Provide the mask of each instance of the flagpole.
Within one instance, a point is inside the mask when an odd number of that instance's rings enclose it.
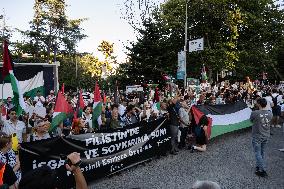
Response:
[[[5,10],[3,7],[3,13],[2,17],[3,21],[2,36],[3,44],[4,46],[4,39],[5,35],[4,37],[5,29],[5,23],[6,25],[5,20]],[[3,77],[2,86],[2,103],[4,99],[4,86],[5,82]],[[3,70],[3,65],[2,68]],[[4,65],[4,62],[3,63]]]
[[[185,24],[185,38],[184,53],[184,57],[185,55],[184,60],[184,65],[185,63],[184,68],[185,69],[184,72],[185,72],[184,75],[184,90],[186,90],[187,83],[186,81],[187,75],[186,62],[187,64],[186,58],[186,54],[187,50],[186,45],[187,47],[187,30],[188,18],[188,14],[187,16],[188,12],[188,0],[186,0],[186,10],[185,17],[186,17],[185,21],[186,19]]]

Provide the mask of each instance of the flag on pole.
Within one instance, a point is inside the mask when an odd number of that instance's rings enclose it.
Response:
[[[76,118],[80,117],[78,118],[82,117],[83,111],[83,110],[85,106],[82,93],[82,89],[81,89],[78,95],[78,99],[76,109],[76,111],[74,115],[74,119],[78,119]]]
[[[93,112],[92,119],[93,124],[92,122],[93,129],[94,127],[99,128],[102,123],[101,117],[102,109],[102,104],[101,99],[99,86],[97,82],[96,82],[95,86],[94,97]]]
[[[63,122],[67,117],[72,115],[73,111],[72,107],[71,106],[66,100],[61,92],[59,91],[57,95],[53,117],[52,121],[51,126],[49,129],[51,132],[55,130],[57,126]]]
[[[171,79],[168,75],[164,74],[162,77],[163,79],[167,81]]]
[[[153,103],[153,107],[152,105],[153,110],[155,110],[159,111],[160,109],[160,102],[159,93],[159,89],[157,88],[156,87],[155,91]]]
[[[23,94],[19,85],[19,83],[16,77],[15,78],[13,67],[14,67],[9,51],[7,41],[4,41],[3,44],[3,63],[2,74],[3,80],[4,80],[11,83],[12,88],[13,92],[13,103],[15,106],[17,115],[20,115],[25,108],[25,103],[23,98]]]
[[[65,92],[65,87],[63,82],[61,89],[62,94],[66,93]]]
[[[202,80],[205,81],[208,79],[206,71],[206,68],[204,64],[203,64],[201,76],[202,76]]]
[[[114,99],[114,103],[117,104],[119,103],[118,96],[119,95],[118,86],[117,80],[116,79],[115,86]]]

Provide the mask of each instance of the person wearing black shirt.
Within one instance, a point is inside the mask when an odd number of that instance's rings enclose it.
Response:
[[[178,133],[179,127],[178,129],[179,124],[179,120],[178,111],[176,108],[176,104],[178,100],[176,96],[175,98],[169,101],[168,114],[169,112],[169,121],[171,136],[171,149],[170,153],[176,155],[178,151]]]

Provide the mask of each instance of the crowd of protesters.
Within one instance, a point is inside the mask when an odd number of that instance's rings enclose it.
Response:
[[[259,99],[265,99],[266,103],[264,108],[262,103],[261,109],[270,110],[273,116],[272,127],[280,127],[280,117],[283,116],[284,109],[283,98],[283,88],[279,85],[268,85],[252,82],[248,77],[245,83],[238,82],[231,84],[227,82],[215,83],[203,83],[199,86],[191,86],[187,90],[175,88],[171,94],[156,89],[152,96],[140,95],[130,97],[122,94],[116,99],[110,95],[106,97],[102,98],[103,105],[101,115],[101,121],[98,127],[94,127],[92,118],[93,100],[93,94],[89,94],[90,98],[84,100],[85,105],[83,112],[80,116],[66,118],[54,131],[49,132],[49,128],[52,121],[56,98],[54,91],[50,91],[49,95],[44,97],[39,90],[35,97],[31,98],[26,96],[25,101],[28,111],[18,116],[11,97],[1,104],[2,110],[6,109],[6,114],[1,113],[0,154],[0,162],[10,165],[11,171],[15,173],[15,178],[10,177],[4,182],[11,186],[15,182],[18,184],[21,178],[20,165],[19,159],[17,153],[21,143],[46,139],[53,137],[82,134],[92,132],[110,132],[128,125],[144,121],[150,122],[163,117],[167,118],[171,137],[171,144],[170,153],[176,155],[180,149],[187,148],[192,152],[197,151],[206,151],[206,146],[208,142],[208,135],[207,131],[208,123],[208,118],[203,115],[196,125],[190,110],[192,105],[205,105],[228,104],[243,100],[252,110],[259,109]],[[66,101],[76,110],[78,102],[78,94],[67,92],[65,95]],[[190,137],[195,137],[195,144],[187,145]]]

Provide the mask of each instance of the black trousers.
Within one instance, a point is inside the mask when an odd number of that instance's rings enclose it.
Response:
[[[186,139],[189,129],[188,127],[179,127],[180,132],[181,130],[180,142],[179,147],[185,147],[186,143]]]
[[[178,126],[176,125],[170,125],[171,142],[171,152],[178,151]]]

